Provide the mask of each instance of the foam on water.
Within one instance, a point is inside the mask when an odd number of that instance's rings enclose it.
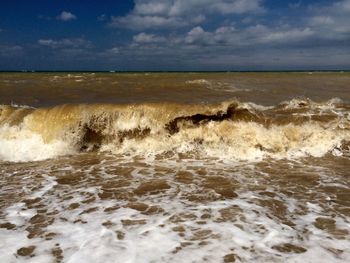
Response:
[[[320,157],[330,152],[338,156],[349,150],[347,145],[350,140],[350,130],[349,113],[345,105],[336,99],[322,103],[295,99],[276,106],[267,107],[251,103],[225,102],[219,105],[144,104],[136,105],[64,105],[46,109],[36,109],[25,107],[2,106],[0,118],[0,140],[3,146],[0,151],[0,159],[8,161],[28,161],[39,160],[82,151],[108,151],[119,154],[128,154],[155,155],[169,152],[178,153],[186,153],[193,152],[202,156],[226,158],[238,160],[260,160],[265,157],[278,158],[298,158],[308,156]]]
[[[348,92],[349,76],[333,74],[275,73],[254,73],[182,74],[174,73],[150,74],[66,73],[10,74],[4,73],[1,90],[0,121],[0,262],[43,262],[47,263],[114,262],[156,263],[239,262],[350,262],[350,184],[349,180],[350,154],[350,98]],[[344,101],[336,98],[326,101],[332,95],[342,97]],[[240,97],[244,102],[236,100],[232,96]],[[293,96],[297,98],[277,103]],[[314,101],[304,96],[320,100]]]
[[[4,126],[0,128],[0,159],[4,161],[18,162],[35,161],[43,160],[63,155],[67,155],[73,153],[74,149],[66,142],[59,140],[55,140],[49,143],[45,143],[41,135],[19,127],[14,127]]]
[[[240,91],[251,91],[248,89],[240,89],[235,86],[233,82],[220,81],[216,81],[203,79],[196,79],[192,80],[188,80],[184,83],[189,84],[193,84],[202,85],[209,89],[217,91],[235,92]]]
[[[57,176],[43,176],[38,187],[26,196],[25,200],[35,200],[39,197],[39,206],[31,208],[24,202],[15,203],[5,209],[5,218],[1,220],[16,225],[13,229],[0,228],[0,253],[5,262],[52,262],[56,261],[73,263],[88,262],[216,262],[234,260],[241,262],[339,262],[350,261],[349,236],[350,227],[348,219],[329,211],[322,205],[311,200],[307,202],[292,195],[287,195],[279,191],[276,185],[271,184],[264,190],[252,191],[256,187],[261,187],[265,179],[254,166],[243,169],[235,164],[228,165],[215,161],[206,160],[204,166],[210,175],[206,176],[197,174],[198,167],[203,167],[203,160],[194,160],[182,161],[180,165],[176,160],[144,161],[132,166],[133,170],[126,175],[113,172],[116,168],[127,164],[131,161],[127,158],[117,164],[107,160],[88,167],[82,167],[84,175],[79,182],[62,181],[62,177],[72,173],[72,180],[80,173],[71,169],[47,170],[46,173],[53,174],[59,172]],[[201,189],[201,181],[205,178],[209,179],[220,171],[223,177],[238,181],[241,188],[235,189],[237,196],[233,198],[221,198],[217,190]],[[146,181],[164,179],[170,187],[154,193],[142,186]],[[178,169],[187,171],[195,180],[193,184],[181,183],[175,179]],[[320,217],[324,220],[335,220],[334,230],[316,225]],[[104,197],[112,193],[119,194],[123,192],[137,193],[131,198]],[[18,256],[19,248],[34,246],[34,252],[26,256]],[[130,184],[121,185],[110,188],[120,176],[127,176]],[[329,185],[325,180],[332,181],[325,170],[319,170],[318,173],[325,173],[319,183]],[[194,193],[203,201],[198,202],[191,197]],[[48,224],[43,218],[43,212],[48,218]],[[280,212],[273,210],[282,205]]]

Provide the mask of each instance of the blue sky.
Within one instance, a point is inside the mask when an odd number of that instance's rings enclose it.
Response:
[[[0,70],[194,70],[293,70],[316,69],[350,69],[350,0],[323,0],[319,1],[293,0],[280,1],[276,0],[136,0],[132,1],[110,0],[99,1],[85,0],[36,0],[2,0],[0,4]]]

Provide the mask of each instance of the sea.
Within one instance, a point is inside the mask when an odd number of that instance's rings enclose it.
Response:
[[[70,263],[159,262],[350,262],[350,72],[1,72],[0,77],[0,262]]]

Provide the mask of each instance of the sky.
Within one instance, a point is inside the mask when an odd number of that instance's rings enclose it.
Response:
[[[194,71],[259,70],[325,70],[350,69],[350,0],[216,0],[79,0],[0,0],[0,70],[106,70],[129,71]]]

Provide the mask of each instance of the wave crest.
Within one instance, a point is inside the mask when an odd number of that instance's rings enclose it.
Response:
[[[258,160],[265,157],[280,158],[293,158],[307,156],[320,157],[329,152],[335,152],[340,155],[349,150],[350,132],[350,119],[349,106],[336,99],[321,103],[305,100],[294,99],[272,107],[231,101],[215,105],[148,104],[110,105],[103,104],[93,105],[62,105],[54,107],[37,109],[4,105],[0,106],[0,140],[1,144],[0,159],[7,161],[23,161],[40,160],[62,155],[88,151],[108,151],[118,154],[139,154],[143,155],[169,153],[194,153],[211,157],[228,158],[238,160]]]

